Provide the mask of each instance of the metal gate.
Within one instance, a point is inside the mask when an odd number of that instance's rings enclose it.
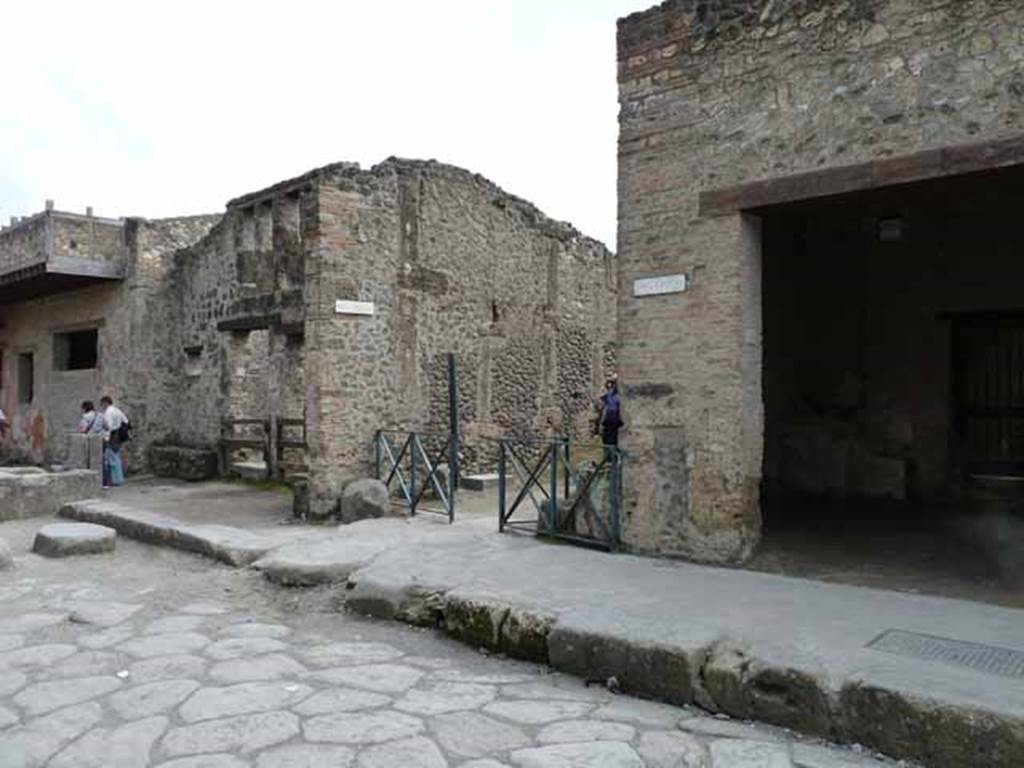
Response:
[[[550,537],[613,551],[619,547],[623,455],[617,447],[575,445],[566,439],[539,440],[504,438],[498,440],[498,476],[499,532],[520,532]]]
[[[375,465],[377,478],[384,482],[396,503],[408,510],[410,515],[423,513],[447,517],[449,524],[454,521],[457,481],[457,462],[458,440],[454,433],[449,435],[381,430],[375,436]]]
[[[999,315],[964,318],[957,322],[955,336],[955,356],[958,452],[962,469],[968,475],[1024,476],[1024,315]]]

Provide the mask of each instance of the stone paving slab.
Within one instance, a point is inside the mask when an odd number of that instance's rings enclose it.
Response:
[[[921,759],[933,766],[971,765],[969,756],[984,748],[991,766],[1024,766],[1024,680],[879,652],[868,645],[883,632],[895,628],[1024,651],[1024,612],[979,604],[553,546],[531,540],[462,529],[445,534],[423,525],[424,533],[415,540],[398,541],[348,575],[347,603],[353,610],[424,625],[444,624],[460,640],[523,658],[546,661],[561,670],[590,679],[614,679],[624,690],[678,704],[694,702],[715,712],[764,721],[829,738],[870,745],[897,756]],[[341,559],[390,535],[388,530],[369,520],[349,529],[350,541],[337,546]]]
[[[695,710],[636,700],[561,674],[541,665],[491,657],[453,642],[443,634],[339,613],[329,590],[278,591],[255,571],[225,568],[171,552],[154,559],[146,548],[125,541],[118,552],[117,578],[110,578],[110,566],[97,560],[68,562],[30,558],[26,567],[47,575],[49,581],[19,578],[15,585],[32,587],[0,598],[6,635],[19,638],[0,658],[0,767],[5,768],[410,768],[596,768],[625,765],[640,768],[746,768],[767,754],[782,768],[895,768],[890,761],[808,740],[784,731],[707,717]],[[92,647],[98,634],[117,641],[100,649]],[[101,624],[72,619],[80,609]],[[722,727],[698,732],[702,722],[712,720]],[[224,671],[251,679],[225,681]],[[97,583],[81,580],[85,570]]]
[[[639,695],[679,705],[694,703],[712,712],[766,722],[834,740],[865,744],[895,756],[919,759],[936,768],[969,767],[980,753],[991,768],[1020,768],[1024,763],[1024,680],[979,673],[976,669],[882,652],[869,646],[882,633],[895,629],[1024,652],[1024,612],[972,603],[555,546],[524,537],[504,536],[470,525],[447,527],[424,521],[367,520],[338,531],[292,531],[276,549],[265,535],[219,526],[184,525],[169,516],[126,510],[110,502],[85,502],[64,508],[70,516],[106,520],[125,535],[195,551],[235,565],[255,563],[270,579],[289,585],[337,584],[351,610],[422,626],[444,626],[450,635],[471,645],[538,662]],[[413,666],[362,658],[325,669],[312,648],[303,663],[282,652],[213,661],[209,674],[222,685],[295,678],[400,698],[419,683]],[[486,738],[489,717],[478,712],[479,724],[435,734],[444,749],[465,759],[485,756],[458,750],[459,739]],[[682,728],[702,739],[742,740],[742,726],[695,722]],[[441,696],[408,698],[406,707],[444,707]],[[200,647],[171,645],[167,654],[196,655]],[[742,764],[747,753],[728,746],[726,759]],[[436,724],[463,713],[447,712],[436,716]],[[750,746],[749,754],[769,753]],[[498,731],[512,727],[504,718]]]

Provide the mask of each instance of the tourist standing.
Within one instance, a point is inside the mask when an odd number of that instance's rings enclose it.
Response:
[[[114,487],[123,485],[124,481],[123,465],[120,453],[123,443],[128,440],[128,420],[125,414],[113,404],[112,397],[105,396],[100,399],[100,412],[102,420],[102,431],[104,443],[103,456],[103,487]]]
[[[598,405],[600,412],[598,423],[603,444],[607,446],[618,446],[618,432],[622,425],[621,410],[621,404],[616,380],[610,377],[605,384],[605,391],[598,399]]]
[[[5,438],[8,432],[9,424],[6,416],[2,409],[0,409],[0,438]]]
[[[104,428],[104,422],[100,415],[96,412],[95,407],[92,401],[84,401],[81,405],[81,410],[82,414],[79,422],[78,429],[79,433],[86,434],[98,434],[103,432]]]

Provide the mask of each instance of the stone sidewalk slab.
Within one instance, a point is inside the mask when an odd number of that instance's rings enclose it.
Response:
[[[67,504],[60,509],[60,515],[65,518],[110,527],[126,537],[149,543],[198,553],[235,567],[246,566],[262,557],[271,550],[302,536],[310,535],[308,530],[296,528],[277,531],[253,531],[225,525],[186,524],[171,516],[135,508],[102,499],[91,499]]]
[[[624,691],[676,704],[696,703],[713,712],[775,724],[832,740],[865,744],[896,757],[914,758],[930,766],[1024,766],[1024,675],[1012,663],[1024,655],[1024,612],[988,605],[585,550],[477,530],[421,525],[424,533],[414,540],[397,541],[348,575],[348,605],[352,610],[428,626],[444,626],[450,634],[474,645],[536,661],[585,678],[604,681],[613,678]],[[984,663],[951,653],[923,658],[879,649],[877,640],[892,631],[988,649]],[[367,548],[392,534],[374,520],[351,527],[339,554]]]

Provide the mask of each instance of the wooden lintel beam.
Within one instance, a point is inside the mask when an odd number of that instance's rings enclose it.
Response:
[[[789,203],[951,176],[1024,165],[1024,135],[1001,140],[933,149],[896,157],[880,159],[858,164],[796,174],[704,191],[699,194],[699,210],[702,217],[713,217]]]

